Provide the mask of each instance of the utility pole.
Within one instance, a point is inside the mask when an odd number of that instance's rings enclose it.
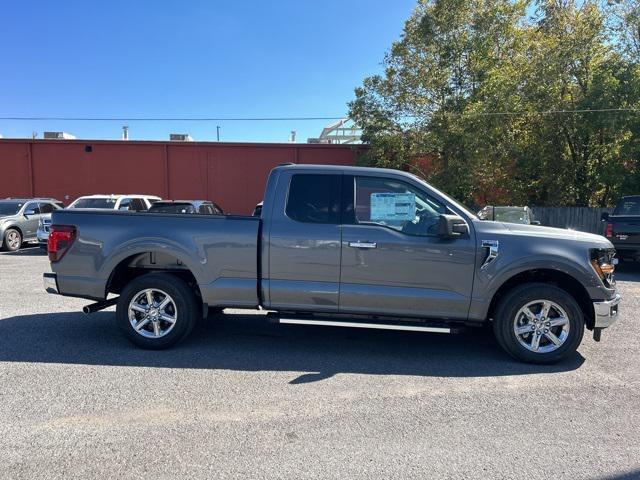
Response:
[[[216,126],[217,134],[217,140],[219,143],[220,139],[220,126]]]

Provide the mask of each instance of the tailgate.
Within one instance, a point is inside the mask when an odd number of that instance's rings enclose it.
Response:
[[[640,244],[640,216],[613,216],[609,218],[613,226],[613,239],[617,245],[634,244]]]

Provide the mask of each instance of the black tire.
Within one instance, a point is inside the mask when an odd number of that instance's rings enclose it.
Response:
[[[178,276],[164,273],[150,273],[137,278],[129,283],[122,292],[119,298],[116,309],[116,320],[119,327],[127,338],[137,346],[147,349],[164,349],[173,346],[186,338],[192,330],[200,314],[200,310],[196,296],[191,288]],[[129,318],[129,306],[133,299],[149,288],[164,292],[172,298],[174,304],[175,320],[173,327],[169,330],[169,324],[164,323],[169,331],[159,338],[150,338],[136,331]]]
[[[4,233],[2,245],[2,249],[6,251],[15,251],[19,250],[22,244],[23,240],[20,231],[14,228],[8,228]],[[9,235],[17,236],[17,242],[14,241],[10,246]]]
[[[560,288],[555,286],[541,283],[528,283],[519,286],[508,292],[500,301],[495,312],[493,326],[495,337],[502,348],[509,354],[517,359],[528,363],[543,364],[550,364],[558,362],[574,353],[582,341],[585,323],[582,310],[572,295]],[[568,318],[568,332],[564,341],[560,346],[549,352],[533,351],[521,344],[514,330],[516,317],[521,308],[537,300],[546,300],[554,303],[564,310]],[[539,348],[549,347],[554,348],[551,339],[542,334]],[[543,325],[540,332],[549,331],[553,334],[559,333],[563,327],[553,327],[545,330]],[[533,340],[533,331],[521,337],[526,344],[529,339]],[[550,315],[560,316],[553,306]],[[536,315],[536,321],[540,321],[540,317]],[[518,316],[524,321],[523,314]],[[531,308],[535,308],[538,304],[534,304]],[[535,329],[533,321],[531,325]]]

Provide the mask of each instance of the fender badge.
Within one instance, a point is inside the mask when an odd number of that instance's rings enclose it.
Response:
[[[488,254],[483,263],[480,269],[484,269],[491,263],[496,259],[499,253],[499,241],[495,240],[482,240],[482,248],[488,248]]]

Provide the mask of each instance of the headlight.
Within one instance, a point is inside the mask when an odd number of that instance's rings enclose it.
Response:
[[[615,270],[615,265],[617,264],[617,260],[615,257],[615,249],[593,249],[590,253],[590,262],[593,268],[596,273],[606,286],[612,287],[615,283],[613,275]]]

